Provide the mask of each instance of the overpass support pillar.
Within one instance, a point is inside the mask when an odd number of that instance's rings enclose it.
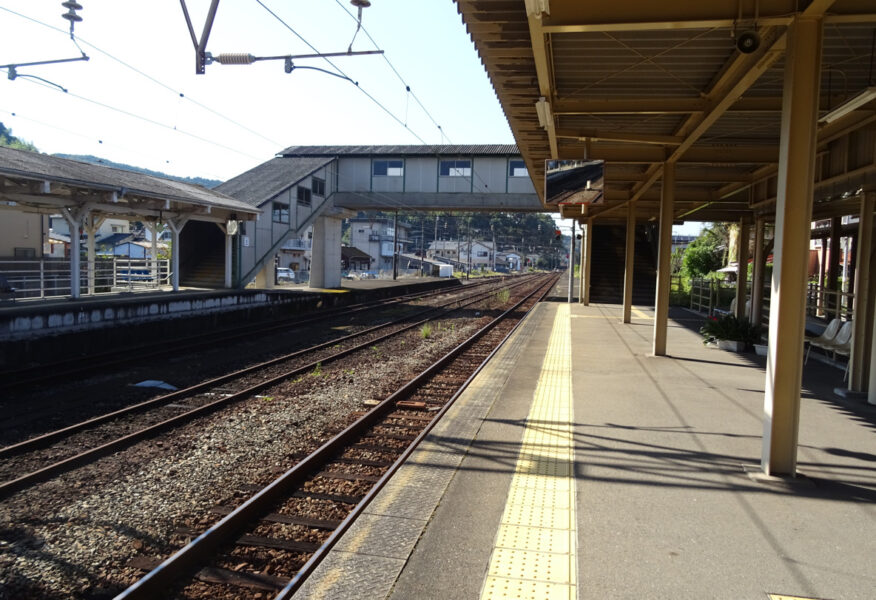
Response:
[[[750,228],[748,220],[744,216],[740,221],[737,242],[737,275],[736,298],[736,317],[740,322],[749,318],[749,314],[746,313],[748,269]]]
[[[823,19],[797,17],[788,28],[788,46],[785,59],[785,65],[777,191],[774,266],[772,276],[769,327],[769,342],[765,388],[762,458],[762,469],[767,476],[796,476],[796,467],[805,322],[806,288],[807,284],[815,157],[823,27]]]
[[[636,224],[635,213],[635,201],[629,201],[627,209],[625,256],[624,285],[623,292],[623,323],[631,323],[631,318],[632,301],[634,280],[633,281],[635,246],[635,228]]]
[[[675,162],[665,162],[663,168],[663,175],[660,208],[657,285],[655,303],[655,314],[653,338],[653,355],[662,356],[666,355],[669,299],[670,292],[671,268],[672,225],[674,217],[675,174]]]
[[[313,231],[310,288],[339,288],[341,284],[341,231],[342,219],[333,217],[320,217],[314,222]]]

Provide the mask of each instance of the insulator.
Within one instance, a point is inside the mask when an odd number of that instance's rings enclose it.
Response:
[[[222,54],[216,55],[212,58],[218,63],[228,65],[240,64],[241,65],[254,63],[256,59],[254,55],[242,53],[224,53]]]
[[[77,10],[81,10],[83,9],[82,5],[77,2],[73,0],[68,0],[62,3],[63,7],[73,11]]]
[[[71,24],[75,22],[80,22],[83,20],[82,17],[77,14],[72,10],[70,12],[62,14],[61,16],[71,22]]]
[[[371,4],[370,0],[350,0],[350,3],[354,6],[360,9],[362,8],[366,8],[371,6]]]

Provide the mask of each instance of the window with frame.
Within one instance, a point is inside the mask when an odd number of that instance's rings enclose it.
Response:
[[[509,177],[528,177],[528,170],[523,160],[509,160]]]
[[[323,197],[325,196],[325,180],[320,178],[312,177],[311,180],[311,186],[312,194],[316,196]]]
[[[459,177],[467,177],[471,176],[471,160],[442,160],[440,163],[440,176]]]
[[[404,165],[402,160],[374,160],[372,172],[374,176],[378,176],[399,177],[404,175]]]
[[[15,247],[13,253],[14,258],[36,258],[36,251],[34,248],[22,247]]]
[[[299,205],[310,206],[312,199],[312,193],[311,189],[301,186],[297,186],[297,202]]]
[[[288,203],[274,202],[272,204],[272,221],[275,223],[288,224],[290,221],[289,207]]]

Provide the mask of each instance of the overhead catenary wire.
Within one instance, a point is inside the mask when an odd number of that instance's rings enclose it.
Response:
[[[79,41],[101,54],[139,75],[206,111],[257,137],[277,147],[283,147],[284,144],[270,138],[242,124],[238,121],[219,112],[163,82],[128,63],[78,36]],[[42,26],[67,35],[67,31],[7,8],[0,6],[0,10],[4,11]]]
[[[359,85],[359,83],[351,78],[339,67],[327,57],[322,58],[337,71],[340,77],[348,80],[354,84],[360,91],[380,108],[388,115],[407,130],[418,140],[423,144],[428,145],[422,137],[421,137],[403,121],[372,95]],[[284,20],[260,0],[254,0],[295,36],[315,52],[319,53],[319,50],[311,44]]]
[[[166,164],[170,164],[171,161],[157,155],[145,153],[140,150],[124,146],[114,142],[108,142],[102,137],[75,131],[23,115],[17,112],[0,109],[0,113],[4,113],[18,120],[28,121],[69,135],[82,138],[96,143],[103,146],[111,146],[132,154],[136,154],[142,157],[162,161]],[[222,181],[223,177],[214,172],[206,171],[205,173],[209,178]]]
[[[66,95],[118,113],[153,125],[173,131],[200,141],[238,154],[254,160],[261,160],[260,158],[237,149],[181,129],[117,107],[67,91],[63,92],[62,91],[37,82],[31,82],[52,90],[57,91]]]
[[[442,144],[445,137],[449,145],[453,143],[446,134],[441,126],[435,119],[412,90],[409,85],[402,76],[389,59],[385,53],[382,56],[393,72],[401,82],[405,86],[406,90],[436,127],[442,137]],[[364,26],[361,26],[361,22],[344,6],[340,0],[334,0],[350,17],[358,22],[361,29],[372,43],[376,49],[380,47]]]

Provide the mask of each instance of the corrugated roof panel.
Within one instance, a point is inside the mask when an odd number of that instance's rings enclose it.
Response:
[[[253,212],[251,207],[219,192],[195,185],[125,170],[55,157],[43,154],[0,147],[0,174],[31,179],[37,178],[60,183],[74,187],[120,190],[124,188],[128,194],[149,198],[178,201],[193,204],[226,208]]]
[[[275,158],[237,176],[218,186],[216,190],[233,197],[252,206],[257,206],[269,200],[315,171],[332,162],[332,158],[320,157]]]
[[[391,156],[421,156],[490,155],[518,155],[519,151],[517,145],[353,145],[348,146],[292,146],[282,151],[279,155],[300,157],[313,156],[329,157],[338,156],[370,156],[374,155]]]

